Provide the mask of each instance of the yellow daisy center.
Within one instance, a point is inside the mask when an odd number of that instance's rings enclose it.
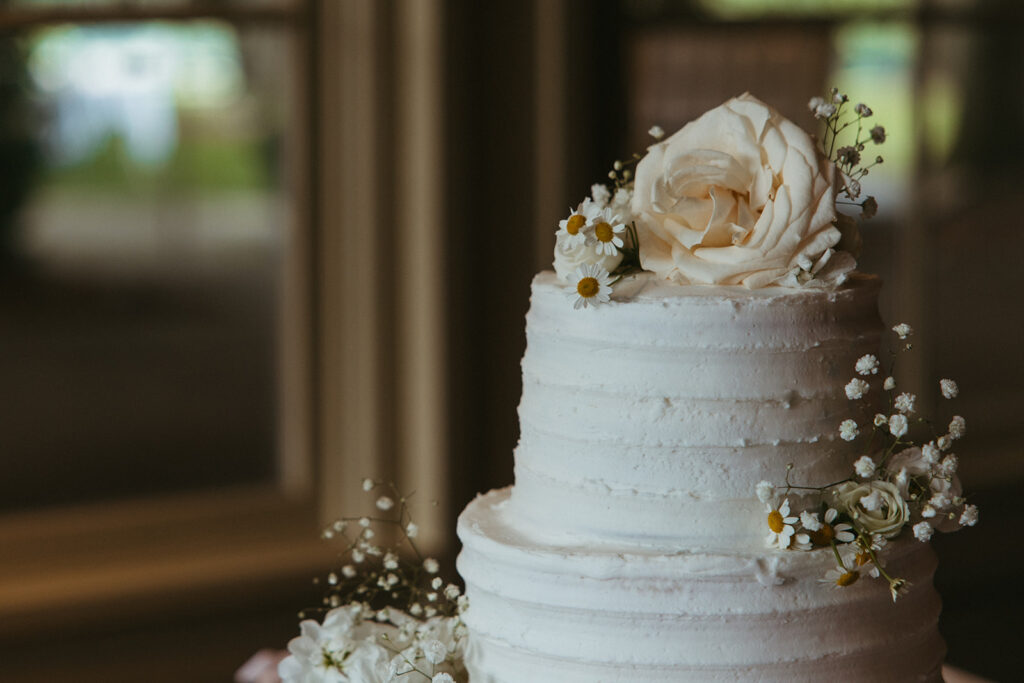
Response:
[[[566,226],[567,233],[571,235],[576,235],[585,223],[585,219],[582,215],[576,214],[569,217]]]
[[[863,566],[867,564],[871,561],[871,557],[869,553],[865,552],[860,552],[856,555],[855,560],[857,566]]]
[[[607,222],[602,222],[595,225],[595,235],[598,240],[605,243],[613,241],[614,233],[612,228]]]
[[[836,585],[842,587],[846,587],[851,585],[859,579],[859,573],[854,571],[849,571],[842,574],[836,581]]]
[[[824,523],[821,529],[810,533],[812,540],[819,545],[829,545],[836,535],[833,528],[829,523]]]
[[[777,510],[773,510],[768,515],[767,519],[769,528],[775,533],[781,533],[784,528],[784,519],[781,513]]]
[[[600,288],[599,282],[593,277],[584,277],[577,283],[577,291],[579,295],[585,298],[589,298],[595,296],[598,292]]]

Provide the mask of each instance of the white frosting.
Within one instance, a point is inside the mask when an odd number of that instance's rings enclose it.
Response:
[[[717,286],[675,286],[646,273],[618,286],[611,304],[574,312],[554,272],[536,276],[527,328],[515,487],[480,496],[460,517],[459,534],[465,546],[458,562],[471,602],[465,617],[471,633],[468,665],[473,683],[636,681],[939,681],[943,644],[935,627],[940,603],[930,583],[935,559],[927,545],[911,540],[890,543],[883,558],[887,567],[912,585],[894,606],[885,583],[866,578],[843,590],[820,582],[835,562],[830,550],[783,552],[764,549],[765,509],[753,494],[757,481],[781,481],[790,462],[792,482],[818,486],[846,478],[858,453],[838,437],[839,423],[852,413],[842,388],[852,375],[856,359],[878,348],[877,279],[859,276],[837,291]]]
[[[878,279],[862,278],[835,292],[773,288],[750,291],[740,287],[675,286],[644,273],[633,282],[627,300],[584,311],[570,311],[563,286],[552,273],[541,273],[534,281],[531,309],[527,319],[527,351],[523,361],[523,395],[519,409],[521,436],[516,453],[516,485],[510,504],[518,517],[546,539],[627,537],[632,543],[664,548],[695,547],[749,548],[760,543],[764,535],[763,507],[752,494],[761,479],[780,481],[792,462],[791,482],[820,486],[846,477],[858,453],[839,437],[838,428],[853,408],[842,391],[859,356],[877,350],[881,325],[877,315]]]
[[[674,681],[883,681],[887,682],[938,681],[944,647],[935,627],[940,605],[930,580],[936,562],[929,546],[910,540],[893,543],[887,553],[888,567],[912,584],[894,605],[884,584],[866,579],[843,590],[818,582],[832,562],[830,550],[799,552],[753,550],[725,554],[679,551],[671,554],[648,552],[624,545],[560,546],[540,543],[517,527],[506,489],[478,497],[460,517],[459,534],[464,546],[457,565],[466,582],[471,605],[464,617],[471,632],[468,666],[472,683]],[[782,585],[774,586],[763,576],[774,564]]]

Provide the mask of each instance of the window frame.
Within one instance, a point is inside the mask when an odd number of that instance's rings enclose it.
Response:
[[[316,184],[313,154],[317,141],[314,76],[318,74],[315,27],[318,0],[300,0],[281,6],[225,5],[52,7],[0,7],[0,30],[18,32],[60,23],[88,24],[164,20],[222,19],[234,25],[280,27],[295,38],[294,69],[299,94],[298,117],[307,124],[284,160],[293,211],[284,230],[281,285],[279,290],[277,479],[274,483],[237,485],[211,490],[186,491],[125,500],[62,506],[0,515],[0,637],[29,639],[117,624],[162,620],[194,611],[193,601],[217,595],[216,604],[251,602],[254,589],[287,581],[304,582],[328,566],[335,553],[318,539],[321,503],[315,483],[318,467],[315,438],[318,389],[314,380],[316,344],[313,304],[316,284],[313,254]],[[244,592],[229,589],[240,582],[248,587]]]

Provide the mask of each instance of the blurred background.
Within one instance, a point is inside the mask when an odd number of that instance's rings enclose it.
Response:
[[[322,522],[369,508],[358,482],[367,476],[394,481],[414,496],[425,547],[453,568],[455,517],[476,492],[511,483],[525,311],[532,273],[550,266],[555,224],[618,159],[645,148],[651,124],[672,130],[733,95],[750,90],[811,131],[816,128],[805,103],[833,85],[870,105],[890,136],[864,185],[882,209],[866,227],[861,268],[884,277],[883,317],[919,331],[900,380],[924,393],[942,376],[957,379],[970,432],[960,447],[962,478],[983,513],[979,527],[936,540],[949,662],[995,681],[1017,680],[1023,663],[1024,589],[1016,576],[1024,555],[1008,531],[1024,487],[1024,361],[1024,274],[1020,184],[1024,177],[1024,12],[1013,0],[542,0],[483,3],[464,0],[10,0],[0,4],[0,628],[4,681],[222,681],[259,647],[282,647],[297,631],[296,611],[319,600],[310,579],[330,565],[334,551],[318,537]]]

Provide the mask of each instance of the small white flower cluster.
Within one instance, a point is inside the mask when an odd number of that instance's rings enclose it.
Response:
[[[346,681],[353,683],[396,683],[400,681],[426,681],[432,683],[451,683],[468,681],[464,665],[467,632],[465,626],[458,617],[436,617],[421,621],[398,609],[372,610],[364,604],[354,603],[330,610],[321,623],[314,620],[304,620],[300,625],[300,634],[288,644],[289,656],[279,664],[278,673],[283,683],[332,683]]]
[[[912,392],[872,394],[870,378],[878,373],[878,358],[868,353],[855,362],[856,375],[843,389],[851,402],[888,396],[889,411],[864,420],[870,434],[866,448],[871,451],[856,458],[849,479],[823,487],[796,487],[818,491],[818,506],[793,512],[788,495],[793,488],[788,476],[783,490],[764,480],[756,486],[757,498],[768,505],[768,546],[783,549],[810,549],[816,546],[831,546],[837,563],[823,579],[841,588],[853,584],[862,573],[887,579],[894,600],[907,583],[886,573],[878,555],[887,541],[908,528],[916,539],[927,542],[936,530],[946,532],[978,523],[978,507],[966,502],[957,473],[958,457],[950,451],[954,442],[966,435],[966,420],[954,414],[945,432],[918,446],[910,438],[911,416],[915,414],[917,398]],[[850,418],[839,423],[839,438],[855,443],[862,433],[857,420]],[[939,383],[940,394],[947,399],[955,398],[960,392],[954,380],[942,379]],[[913,333],[906,323],[892,327],[901,342]],[[894,392],[897,384],[891,375],[881,381],[884,392]],[[931,424],[923,418],[913,418],[921,426]],[[849,549],[840,548],[840,544],[851,544]]]
[[[630,162],[616,161],[609,174],[614,191],[601,182],[591,186],[591,195],[587,197],[560,222],[556,235],[553,265],[558,276],[572,287],[568,295],[577,309],[600,305],[609,302],[614,283],[625,275],[640,271],[638,238],[631,206],[633,195],[633,177],[631,167],[641,158],[635,154]],[[648,132],[657,139],[664,135],[664,131],[655,126]]]
[[[372,683],[396,681],[428,681],[432,683],[452,683],[466,680],[464,658],[466,631],[460,617],[469,604],[459,588],[437,576],[441,566],[436,559],[422,556],[414,542],[420,529],[411,519],[406,499],[391,485],[365,479],[361,485],[367,493],[386,487],[387,493],[376,497],[374,506],[383,516],[341,518],[323,530],[323,538],[343,540],[346,544],[341,554],[347,561],[326,576],[327,593],[323,600],[324,607],[312,612],[325,615],[322,623],[306,618],[300,625],[301,635],[289,643],[290,656],[283,660],[278,670],[284,683],[311,683],[343,681]],[[375,539],[386,536],[397,531],[398,541],[391,547],[383,547]],[[378,534],[374,527],[388,527]],[[371,605],[387,605],[375,610]]]

